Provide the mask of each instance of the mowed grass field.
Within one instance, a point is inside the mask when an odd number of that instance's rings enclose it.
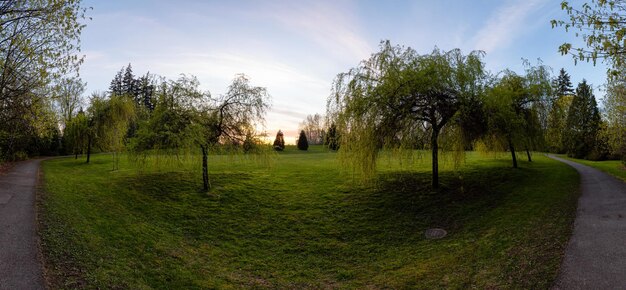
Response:
[[[626,182],[626,166],[619,160],[592,161],[588,160],[571,158],[564,155],[559,155],[559,157],[565,158],[600,170],[612,175]]]
[[[469,151],[462,167],[455,169],[445,162],[441,174],[442,188],[436,192],[430,189],[430,164],[426,153],[423,161],[402,166],[381,158],[380,171],[374,182],[364,183],[341,170],[335,154],[314,146],[307,153],[291,148],[271,156],[269,161],[243,157],[212,156],[208,162],[213,189],[209,194],[201,192],[201,172],[174,163],[138,170],[140,164],[122,157],[119,171],[111,171],[111,155],[94,155],[92,165],[72,158],[50,160],[43,163],[44,185],[40,193],[39,213],[42,247],[52,288],[202,289],[275,288],[305,289],[454,288],[549,288],[555,279],[565,246],[571,232],[578,195],[578,175],[569,166],[536,154],[532,163],[521,161],[519,169],[513,169],[506,154],[484,156]],[[423,231],[430,228],[444,228],[449,234],[441,239],[426,239]]]

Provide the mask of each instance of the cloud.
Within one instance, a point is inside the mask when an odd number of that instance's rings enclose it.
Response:
[[[349,5],[340,6],[349,3],[339,1],[333,2],[313,1],[306,3],[299,1],[287,1],[268,6],[269,10],[265,12],[268,17],[280,24],[285,28],[303,36],[314,42],[325,50],[330,54],[341,59],[361,59],[366,57],[372,52],[372,48],[364,38],[360,35],[360,26],[357,19],[352,12],[358,9]]]
[[[473,39],[474,49],[486,51],[488,53],[498,49],[507,47],[521,33],[534,22],[529,19],[532,14],[542,8],[549,1],[545,0],[517,0],[513,1],[509,1],[506,5],[495,11],[487,21],[485,26],[482,27]]]

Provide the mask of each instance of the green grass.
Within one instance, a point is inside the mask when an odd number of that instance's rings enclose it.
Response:
[[[194,289],[199,288],[430,288],[549,288],[555,278],[574,217],[578,193],[578,176],[568,165],[537,155],[533,163],[521,162],[521,169],[511,169],[509,159],[485,157],[470,153],[464,166],[458,170],[446,169],[441,172],[442,189],[435,193],[429,189],[429,161],[411,165],[412,170],[389,163],[382,165],[376,183],[364,184],[342,175],[334,154],[313,146],[311,153],[289,149],[276,155],[270,164],[241,158],[215,157],[210,158],[210,174],[214,188],[210,194],[202,193],[199,172],[177,171],[175,166],[138,171],[135,163],[122,158],[121,170],[112,172],[110,155],[95,155],[90,165],[69,158],[46,161],[43,165],[45,186],[40,208],[42,245],[52,288]],[[449,236],[439,240],[425,239],[423,231],[433,227],[445,228]]]
[[[622,162],[618,160],[593,161],[588,160],[571,158],[564,155],[558,155],[560,157],[574,161],[597,169],[603,171],[616,177],[622,180],[626,181],[626,168]]]

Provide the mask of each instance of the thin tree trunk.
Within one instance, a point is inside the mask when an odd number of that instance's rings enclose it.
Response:
[[[438,166],[438,137],[439,131],[434,128],[431,137],[431,142],[432,164],[432,187],[435,189],[439,188]]]
[[[518,168],[516,156],[515,151],[514,144],[513,146],[512,140],[509,139],[508,141],[509,145],[509,148],[511,152],[512,156],[513,166],[514,168]]]
[[[90,136],[89,135],[88,139],[87,156],[86,163],[89,163],[90,161],[91,148],[92,142],[92,137]]]
[[[203,188],[205,191],[209,191],[211,186],[210,183],[208,175],[208,155],[207,148],[203,145],[201,145],[202,153],[202,170],[203,184]]]
[[[532,160],[530,152],[528,148],[528,147],[525,148],[527,155],[528,161],[531,162],[532,162]]]

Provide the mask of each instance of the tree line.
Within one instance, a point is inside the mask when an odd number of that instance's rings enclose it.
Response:
[[[235,77],[224,95],[214,96],[207,91],[201,90],[199,81],[194,76],[181,75],[177,80],[170,80],[147,74],[139,78],[135,78],[130,64],[113,77],[108,93],[91,95],[87,111],[80,111],[65,128],[63,138],[76,156],[84,153],[88,164],[93,148],[112,153],[114,171],[119,165],[119,153],[127,150],[136,158],[154,151],[177,154],[182,150],[197,148],[197,152],[202,154],[202,166],[203,186],[205,190],[210,190],[210,182],[208,172],[208,155],[214,150],[227,146],[233,149],[249,152],[255,150],[260,143],[254,131],[257,123],[262,121],[269,106],[269,96],[265,88],[251,85],[247,76],[240,74]]]
[[[511,153],[512,167],[518,167],[517,152],[522,150],[530,162],[532,150],[566,153],[572,157],[599,160],[610,158],[624,158],[623,127],[615,122],[620,114],[610,113],[602,118],[591,86],[583,79],[573,91],[569,75],[562,68],[557,78],[551,77],[551,69],[540,62],[535,66],[524,60],[525,71],[522,75],[507,69],[494,75],[484,69],[483,52],[475,51],[466,55],[457,49],[445,52],[435,48],[431,53],[421,55],[411,48],[392,44],[388,41],[382,41],[378,52],[348,71],[337,76],[332,93],[328,100],[327,113],[340,132],[340,157],[353,169],[367,176],[375,172],[377,156],[383,148],[418,149],[430,149],[432,159],[432,186],[438,188],[438,153],[445,148],[457,151],[472,150],[478,147]],[[608,112],[622,111],[614,99],[623,100],[623,96],[617,96],[623,88],[623,83],[612,81],[605,106]]]

